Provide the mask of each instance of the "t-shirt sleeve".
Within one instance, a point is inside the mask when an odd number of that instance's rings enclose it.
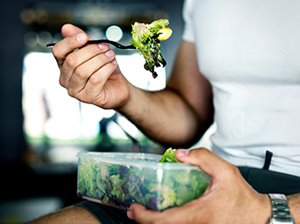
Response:
[[[191,42],[194,42],[195,38],[193,27],[192,13],[193,1],[195,0],[186,0],[184,1],[183,10],[183,16],[184,22],[183,37],[182,35],[183,40]]]

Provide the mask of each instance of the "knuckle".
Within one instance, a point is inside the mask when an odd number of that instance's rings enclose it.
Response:
[[[227,164],[226,171],[228,174],[228,175],[232,177],[238,175],[239,173],[239,169],[235,166],[231,164]]]
[[[57,46],[58,45],[54,45],[51,50],[52,51],[52,55],[53,55],[59,67],[60,66],[61,66],[63,62],[63,58],[59,49]]]
[[[80,79],[86,79],[86,72],[83,68],[79,66],[80,67],[77,67],[74,71],[74,75]]]
[[[94,74],[89,78],[90,83],[93,84],[99,84],[106,81],[108,78],[113,72],[115,68],[115,67],[112,63],[108,63],[102,67]]]
[[[89,82],[94,85],[99,84],[101,81],[101,75],[95,74],[93,75],[89,78]]]
[[[66,85],[62,77],[60,76],[59,80],[59,84],[63,87],[66,88]]]
[[[211,150],[210,150],[206,148],[202,147],[199,149],[203,152],[200,152],[205,155],[207,155],[211,154]]]
[[[103,53],[98,54],[95,58],[100,64],[104,65],[109,62],[109,58],[102,52]]]
[[[65,64],[69,67],[76,67],[76,56],[75,58],[74,54],[70,54],[66,57],[65,62]]]
[[[106,74],[109,75],[113,73],[116,69],[117,66],[116,65],[112,63],[107,63],[109,64],[106,64],[103,68]]]
[[[190,153],[196,158],[206,158],[210,153],[211,155],[211,151],[206,148],[202,147],[199,147],[201,148],[191,150]]]
[[[72,97],[75,97],[76,95],[74,91],[75,90],[69,89],[67,89],[68,95]]]
[[[59,50],[57,46],[58,45],[54,45],[52,48],[52,53],[56,58],[59,54]]]

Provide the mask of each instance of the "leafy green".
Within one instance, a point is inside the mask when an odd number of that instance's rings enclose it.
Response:
[[[168,148],[164,153],[159,161],[159,162],[164,163],[168,162],[169,163],[176,163],[178,162],[175,155],[176,149]]]
[[[138,162],[143,163],[150,160],[138,159],[137,163],[141,165],[131,165],[103,162],[98,161],[91,158],[87,159],[80,159],[78,169],[78,182],[77,191],[79,196],[101,203],[121,208],[127,208],[133,203],[140,203],[150,209],[157,210],[163,210],[168,208],[182,205],[201,196],[208,186],[210,179],[206,174],[197,169],[187,168],[189,169],[181,169],[181,164],[167,164],[175,161],[175,150],[169,147],[161,158],[165,163],[161,163],[157,160],[151,161],[152,166],[145,166]]]
[[[160,36],[164,29],[166,29],[170,22],[166,19],[160,19],[148,24],[135,22],[132,26],[132,38],[131,43],[134,47],[140,51],[146,61],[144,68],[152,73],[153,78],[156,78],[158,74],[154,71],[155,67],[165,66],[166,62],[161,53]]]

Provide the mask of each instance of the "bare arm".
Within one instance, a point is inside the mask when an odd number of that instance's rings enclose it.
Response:
[[[69,223],[76,224],[88,223],[91,224],[101,224],[91,213],[84,208],[83,208],[79,206],[74,206],[72,205],[53,212],[42,216],[28,222],[25,224],[52,224],[56,223],[63,224],[71,224]]]
[[[299,193],[292,195],[288,196],[289,206],[291,211],[291,215],[293,216],[295,224],[299,224],[300,222],[300,191]]]
[[[83,102],[90,103],[105,109],[116,109],[127,117],[143,131],[146,135],[160,143],[170,145],[174,147],[179,146],[189,146],[198,140],[212,122],[213,115],[212,96],[210,84],[199,72],[194,44],[187,42],[183,42],[180,47],[176,58],[175,65],[166,89],[158,92],[148,92],[140,89],[132,85],[126,80],[118,67],[114,52],[106,45],[90,45],[84,46],[89,37],[80,29],[70,24],[63,26],[62,31],[64,39],[58,42],[52,49],[60,70],[60,84],[67,89],[69,95]]]
[[[175,65],[166,89],[158,92],[146,92],[131,86],[128,103],[123,107],[118,110],[124,114],[134,123],[149,136],[156,141],[174,146],[189,146],[199,139],[199,138],[207,129],[212,122],[213,118],[213,112],[211,86],[205,78],[199,72],[194,44],[187,42],[183,42],[180,47],[174,65]]]

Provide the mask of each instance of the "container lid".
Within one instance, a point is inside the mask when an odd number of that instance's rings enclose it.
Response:
[[[133,166],[143,168],[152,168],[156,169],[158,168],[163,169],[167,169],[190,170],[199,170],[199,167],[188,164],[180,163],[161,163],[159,162],[161,155],[149,153],[119,152],[80,152],[77,157],[81,160],[89,160],[97,162],[102,162],[127,166]]]

